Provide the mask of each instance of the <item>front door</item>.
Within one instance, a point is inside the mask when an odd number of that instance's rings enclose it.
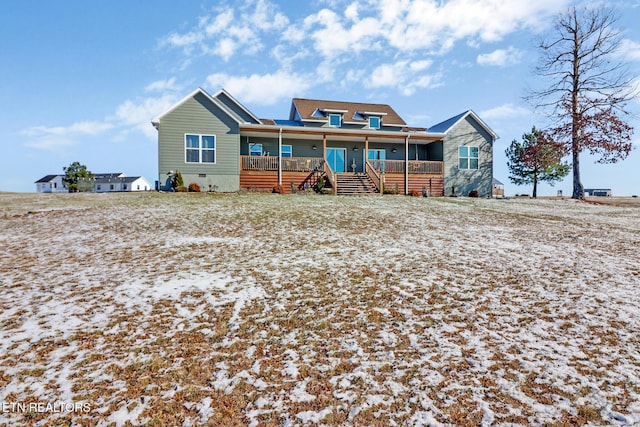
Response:
[[[344,173],[346,170],[346,148],[327,148],[327,161],[333,172],[338,173]]]

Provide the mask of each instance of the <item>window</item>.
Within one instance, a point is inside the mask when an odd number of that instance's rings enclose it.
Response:
[[[262,148],[262,144],[256,143],[252,143],[254,144],[249,144],[249,155],[252,156],[262,156],[263,151]]]
[[[282,157],[292,157],[292,146],[290,145],[282,145]]]
[[[127,184],[123,184],[123,190],[127,190]]]
[[[329,125],[332,127],[339,127],[341,126],[341,122],[342,116],[339,114],[329,114]]]
[[[216,149],[215,144],[215,136],[213,135],[185,134],[185,163],[215,163],[215,153]]]
[[[369,128],[376,129],[380,129],[381,120],[380,117],[374,116],[369,116]]]
[[[472,170],[477,170],[479,167],[479,148],[474,146],[459,146],[459,169]]]
[[[114,184],[110,184],[110,190],[114,190]]]

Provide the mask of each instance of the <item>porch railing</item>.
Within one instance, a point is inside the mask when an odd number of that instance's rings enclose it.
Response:
[[[323,159],[319,157],[287,157],[282,159],[282,171],[291,172],[310,172],[316,169],[321,169]],[[278,171],[278,156],[241,156],[241,166],[242,170],[251,171]]]
[[[408,174],[430,174],[443,175],[443,161],[425,161],[409,160],[408,165]],[[369,160],[372,168],[379,173],[390,174],[404,174],[405,170],[405,160]]]
[[[380,174],[375,170],[369,161],[366,161],[365,166],[365,172],[372,181],[377,188],[381,196],[383,193],[382,182]]]
[[[242,170],[267,171],[278,171],[278,156],[241,156],[241,166]]]

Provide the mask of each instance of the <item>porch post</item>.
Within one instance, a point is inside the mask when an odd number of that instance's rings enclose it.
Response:
[[[366,172],[366,163],[368,159],[368,136],[365,136],[365,147],[363,159],[363,172],[367,173]]]
[[[326,155],[327,143],[326,134],[323,134],[323,161],[326,161]]]
[[[405,195],[409,195],[408,185],[409,181],[408,176],[408,164],[409,158],[408,160],[409,155],[408,153],[409,145],[409,141],[410,135],[407,135],[405,139],[405,169],[404,173],[405,189]]]
[[[279,129],[278,150],[278,184],[282,186],[282,128]]]

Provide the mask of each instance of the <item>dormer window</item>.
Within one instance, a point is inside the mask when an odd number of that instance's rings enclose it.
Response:
[[[329,114],[329,126],[334,127],[341,127],[342,119],[342,115],[340,114]]]
[[[377,116],[369,116],[368,118],[369,124],[369,128],[374,129],[380,129],[381,122],[381,118]]]

